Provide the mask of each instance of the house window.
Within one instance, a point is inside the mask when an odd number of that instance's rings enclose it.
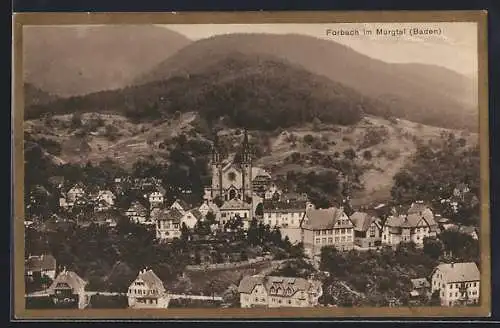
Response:
[[[369,233],[370,237],[375,237],[376,233],[375,229],[377,228],[373,226],[371,226],[370,229]]]
[[[321,238],[316,238],[316,243],[319,244],[321,240],[319,239]]]
[[[320,231],[315,231],[315,235],[318,236],[320,235]]]
[[[335,242],[338,243],[339,241],[339,237],[335,237]]]
[[[323,230],[322,233],[322,235],[326,235],[326,230]]]
[[[326,244],[326,238],[322,238],[322,243],[325,244]]]
[[[345,242],[346,238],[345,236],[342,236],[341,239],[342,242]]]
[[[328,238],[328,243],[331,244],[333,243],[333,238],[331,237]]]
[[[328,234],[332,235],[333,234],[333,230],[328,230]]]
[[[335,229],[335,233],[336,235],[340,233],[339,229]]]
[[[476,287],[477,286],[475,281],[474,283],[474,287]]]
[[[341,230],[341,234],[345,234],[346,230],[347,229],[343,228]]]

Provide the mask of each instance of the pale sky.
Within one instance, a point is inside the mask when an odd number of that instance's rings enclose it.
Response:
[[[473,78],[477,77],[478,62],[477,55],[477,24],[469,22],[438,22],[436,23],[343,23],[321,24],[178,24],[160,25],[184,35],[190,39],[197,40],[221,34],[246,33],[301,34],[337,42],[350,47],[359,52],[374,58],[393,63],[418,63],[440,65]],[[422,35],[416,36],[408,35],[408,31],[416,27],[422,29],[440,29],[441,35]],[[406,28],[406,35],[400,36],[390,36],[376,35],[376,29],[390,30]],[[359,30],[361,35],[351,36],[327,35],[326,30]],[[362,29],[374,31],[371,36],[362,34]]]

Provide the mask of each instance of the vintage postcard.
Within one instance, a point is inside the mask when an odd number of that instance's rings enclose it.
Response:
[[[66,318],[137,319],[400,317],[485,317],[490,315],[490,239],[487,93],[486,12],[262,12],[258,13],[183,13],[19,14],[14,17],[13,125],[14,161],[14,289],[15,318],[33,320]]]

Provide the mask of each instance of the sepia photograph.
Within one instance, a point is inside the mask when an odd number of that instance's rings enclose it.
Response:
[[[31,14],[15,16],[14,87],[15,206],[15,303],[21,317],[174,317],[192,318],[346,316],[489,316],[490,304],[488,154],[484,13],[470,12],[461,19],[413,17],[385,19],[317,15],[311,22],[292,14],[264,16],[248,13],[251,18],[203,19],[201,14],[166,15],[153,20],[133,19],[134,14],[102,14],[93,20],[79,16]]]

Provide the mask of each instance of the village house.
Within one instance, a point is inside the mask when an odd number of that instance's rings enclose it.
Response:
[[[181,224],[185,224],[189,229],[193,229],[197,223],[199,221],[203,220],[203,217],[199,210],[195,209],[194,209],[187,212],[185,212],[181,219]]]
[[[85,292],[85,287],[88,283],[72,271],[67,271],[65,267],[57,276],[47,291],[56,306],[71,307],[75,305],[80,309],[84,308],[89,304],[89,299]]]
[[[269,187],[265,192],[264,195],[264,199],[270,200],[275,199],[273,200],[277,200],[281,198],[282,191],[280,190],[279,189],[276,184],[272,183]]]
[[[402,242],[411,242],[415,243],[417,247],[423,247],[423,240],[427,237],[436,237],[439,232],[439,228],[430,209],[421,202],[417,202],[412,204],[406,215],[404,214],[394,214],[387,218],[383,228],[382,237],[382,244],[395,247]]]
[[[117,218],[120,214],[113,210],[106,210],[104,211],[100,211],[94,214],[93,218],[93,222],[98,225],[101,226],[116,227],[118,222],[117,223]]]
[[[458,198],[463,201],[465,197],[466,194],[470,192],[470,189],[468,185],[464,183],[460,183],[454,188],[453,192],[453,196]]]
[[[150,269],[145,269],[140,271],[136,279],[130,284],[127,294],[129,308],[168,308],[169,301],[169,297],[161,279]]]
[[[175,209],[154,209],[151,214],[152,219],[156,222],[156,238],[165,241],[171,241],[175,238],[181,238],[181,218],[183,217],[182,213]]]
[[[411,279],[412,289],[410,292],[410,300],[417,301],[422,297],[426,298],[430,297],[431,288],[429,281],[425,278],[418,278],[414,279]]]
[[[433,271],[431,275],[431,284],[432,292],[438,292],[442,306],[451,306],[473,304],[479,303],[480,289],[480,272],[475,262],[465,262],[463,263],[443,263],[437,266]]]
[[[318,305],[318,299],[323,294],[321,281],[309,280],[302,278],[289,277],[269,276],[255,275],[253,276],[245,276],[240,282],[238,289],[240,296],[240,303],[242,308],[263,307],[314,307]]]
[[[294,227],[296,228],[300,228],[300,222],[304,215],[306,211],[307,201],[282,201],[264,200],[263,204],[263,208],[264,218],[263,222],[271,227],[290,228]]]
[[[229,221],[237,216],[238,216],[243,220],[244,224],[244,229],[248,229],[251,218],[251,205],[241,200],[237,199],[232,199],[227,201],[222,205],[220,209],[221,215],[221,222],[218,223],[224,225]]]
[[[85,195],[85,191],[82,185],[80,184],[76,184],[71,188],[70,188],[68,192],[66,194],[66,199],[67,203],[72,204],[73,204],[77,201],[76,200],[84,196]]]
[[[333,246],[339,250],[343,251],[353,249],[354,245],[354,225],[345,213],[342,208],[331,207],[327,209],[308,209],[305,214],[301,222],[301,239],[304,246],[305,253],[310,256],[319,256],[322,247],[327,246]]]
[[[97,206],[96,209],[98,211],[102,211],[107,210],[113,207],[115,202],[116,196],[109,190],[103,190],[98,192],[96,199]]]
[[[129,219],[135,223],[143,224],[145,223],[148,216],[148,212],[147,208],[143,206],[140,202],[136,201],[131,204],[131,206],[126,210],[125,214]]]
[[[56,271],[56,259],[50,254],[43,254],[39,256],[30,256],[26,259],[25,264],[26,276],[34,280],[37,280],[44,276],[45,276],[53,280],[55,279]]]
[[[49,185],[55,189],[59,190],[63,188],[64,187],[65,179],[63,176],[52,176],[48,178],[48,181]]]
[[[191,206],[185,201],[181,199],[176,199],[172,204],[170,207],[171,209],[175,209],[179,211],[180,213],[184,214],[191,209]]]
[[[270,175],[263,174],[259,174],[253,179],[252,183],[253,187],[252,187],[254,192],[261,197],[264,198],[265,193],[268,189],[271,183],[271,179]]]
[[[150,205],[150,209],[156,208],[158,207],[162,207],[162,206],[164,202],[165,190],[161,187],[157,187],[155,191],[151,192],[148,196],[148,200]]]
[[[382,227],[381,223],[379,219],[367,213],[358,211],[352,214],[350,218],[354,225],[354,242],[356,246],[367,249],[376,247],[380,246],[381,242]]]
[[[204,201],[202,205],[198,208],[198,211],[203,215],[201,216],[206,217],[208,213],[212,213],[214,216],[216,222],[219,222],[220,220],[221,215],[219,207],[214,203],[208,201]]]

